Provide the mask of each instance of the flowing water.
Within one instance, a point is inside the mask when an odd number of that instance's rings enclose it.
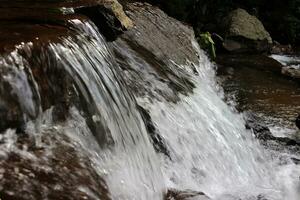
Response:
[[[222,91],[216,83],[214,66],[200,49],[191,41],[198,50],[199,58],[199,63],[195,63],[197,74],[188,66],[178,66],[174,63],[173,69],[180,69],[176,73],[180,75],[180,70],[185,70],[196,87],[191,95],[186,96],[180,95],[181,101],[174,103],[161,99],[157,100],[147,95],[135,97],[128,92],[121,75],[121,71],[107,45],[102,37],[91,23],[74,20],[70,22],[76,28],[77,36],[64,38],[61,42],[50,44],[47,50],[50,55],[55,55],[57,64],[65,69],[73,79],[76,89],[82,96],[88,108],[88,112],[96,127],[92,135],[79,110],[74,107],[70,109],[67,121],[63,124],[55,124],[47,113],[40,113],[39,120],[28,123],[27,130],[29,134],[35,133],[37,138],[46,128],[50,130],[55,126],[59,133],[68,136],[72,142],[78,144],[92,160],[93,166],[96,170],[105,180],[113,199],[137,199],[142,200],[163,199],[163,193],[169,188],[175,188],[179,190],[187,189],[204,192],[213,199],[219,200],[230,199],[263,199],[264,196],[271,200],[299,200],[299,180],[295,171],[300,169],[292,164],[281,166],[277,164],[278,160],[262,148],[254,138],[252,132],[245,130],[245,123],[242,116],[234,112],[228,105],[224,103]],[[143,107],[148,109],[154,124],[170,152],[170,158],[155,152],[148,135],[143,121],[136,107],[136,101]],[[24,111],[31,112],[35,110],[33,106],[32,93],[17,87],[19,78],[11,80],[18,89],[13,90],[24,100]],[[3,137],[11,137],[6,144],[1,143],[1,154],[17,148],[12,148],[16,135],[8,129]],[[130,54],[132,50],[120,47],[124,52],[128,52],[127,58],[134,68],[143,68],[142,63],[146,63],[142,58],[138,58]],[[14,55],[20,60],[24,60],[21,55]],[[21,77],[23,69],[19,67]],[[105,145],[100,144],[105,140]],[[95,136],[100,142],[96,142]],[[20,62],[15,64],[21,66]]]

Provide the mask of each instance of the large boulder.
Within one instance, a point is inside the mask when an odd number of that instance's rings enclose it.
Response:
[[[244,10],[239,8],[233,11],[226,17],[225,22],[225,39],[223,44],[225,49],[231,52],[260,52],[267,51],[272,43],[272,40],[269,33],[265,29],[262,23],[255,16],[251,15]]]
[[[189,74],[179,65],[193,67],[188,63],[198,63],[197,52],[192,41],[195,41],[194,33],[192,28],[181,23],[181,22],[170,17],[158,8],[147,3],[142,3],[137,2],[124,4],[125,12],[132,20],[135,25],[134,27],[119,37],[113,44],[118,62],[124,71],[123,78],[125,78],[127,86],[131,89],[134,94],[139,97],[148,95],[156,99],[174,102],[180,101],[179,94],[186,94],[192,92],[194,85],[189,79]],[[192,70],[196,71],[194,67]],[[174,65],[175,62],[178,66]]]

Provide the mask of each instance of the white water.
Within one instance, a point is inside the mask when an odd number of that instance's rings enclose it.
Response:
[[[91,104],[95,103],[93,117],[94,122],[100,122],[106,126],[105,129],[108,133],[107,137],[111,137],[111,141],[107,141],[113,144],[105,149],[91,149],[89,143],[85,143],[85,147],[93,156],[93,160],[98,169],[100,174],[104,176],[108,185],[110,191],[114,199],[162,199],[163,184],[160,180],[161,175],[157,157],[151,144],[141,118],[135,106],[135,102],[129,94],[118,78],[118,73],[114,58],[105,43],[102,37],[91,24],[81,22],[76,20],[72,22],[84,32],[76,38],[80,43],[71,38],[66,39],[60,44],[51,45],[51,50],[56,53],[58,59],[75,80],[80,91],[84,93],[86,101]],[[104,134],[103,131],[98,129],[98,134]],[[81,137],[81,142],[85,139]]]
[[[295,69],[300,69],[300,57],[296,56],[282,55],[278,55],[274,54],[270,56],[272,58],[278,61],[279,62],[283,65],[291,67]]]
[[[48,50],[57,56],[57,62],[61,64],[74,79],[78,90],[83,94],[86,102],[90,104],[94,121],[103,123],[105,132],[97,132],[111,138],[111,145],[100,148],[77,109],[72,108],[67,122],[61,128],[61,132],[71,138],[74,143],[79,143],[89,156],[98,172],[106,181],[113,199],[128,200],[157,200],[162,199],[162,194],[167,188],[188,189],[204,192],[213,199],[218,200],[252,199],[263,194],[271,200],[299,200],[299,181],[296,175],[297,168],[292,164],[283,167],[279,166],[273,158],[261,148],[250,132],[245,129],[242,116],[234,112],[222,101],[222,93],[216,84],[214,67],[203,52],[198,49],[200,62],[197,66],[198,76],[191,71],[189,73],[196,87],[190,96],[181,96],[181,101],[175,104],[162,100],[158,101],[147,96],[137,98],[138,103],[150,110],[151,117],[159,132],[164,139],[170,152],[171,160],[165,156],[155,153],[140,116],[135,106],[135,101],[128,92],[118,77],[119,71],[113,56],[101,36],[91,24],[77,21],[72,22],[80,27],[80,35],[76,38],[66,38],[60,43],[51,45]],[[139,68],[138,63],[132,55],[132,64],[135,68]],[[15,134],[8,130],[5,136],[14,138]],[[189,66],[175,66],[181,68],[189,71]],[[43,126],[53,126],[53,124],[44,122]],[[1,146],[0,151],[6,151],[5,146]],[[15,140],[8,140],[11,147]]]
[[[296,193],[293,187],[299,184],[297,177],[293,178],[295,184],[291,188],[292,183],[287,184],[283,181],[291,180],[288,173],[280,172],[280,176],[276,171],[280,168],[271,160],[272,158],[267,154],[253,137],[251,133],[245,129],[244,122],[241,115],[234,113],[222,100],[222,95],[215,84],[214,70],[213,66],[201,51],[200,64],[197,69],[201,77],[193,77],[197,87],[194,91],[194,94],[188,97],[182,96],[182,101],[177,104],[171,104],[167,102],[157,102],[150,104],[142,100],[141,103],[148,106],[151,112],[152,117],[160,132],[163,136],[172,152],[172,161],[165,160],[164,170],[165,178],[168,182],[168,187],[182,188],[186,188],[203,191],[214,199],[253,199],[260,195],[275,200],[287,199],[294,200],[300,198],[294,194],[288,195],[292,192]]]
[[[280,156],[273,157],[260,146],[251,132],[245,129],[245,123],[242,116],[234,112],[228,105],[224,103],[222,91],[216,83],[215,70],[213,65],[202,51],[198,49],[200,60],[197,66],[198,76],[191,71],[189,73],[196,86],[192,95],[188,96],[181,96],[181,101],[177,103],[171,103],[163,98],[159,98],[162,89],[169,93],[167,86],[155,79],[155,73],[149,73],[149,65],[130,50],[123,42],[118,42],[117,51],[127,58],[131,68],[139,72],[141,77],[137,82],[143,80],[151,91],[142,97],[138,97],[138,103],[149,110],[153,121],[171,153],[171,160],[162,156],[162,167],[166,183],[169,188],[175,188],[179,190],[190,189],[204,192],[214,199],[256,199],[264,197],[273,200],[299,200],[299,181],[297,176],[299,169],[294,163],[287,166],[280,166],[278,160]],[[174,66],[184,70],[189,70],[191,66]]]

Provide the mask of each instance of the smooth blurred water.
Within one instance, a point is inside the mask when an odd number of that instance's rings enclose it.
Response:
[[[138,101],[143,105],[149,108],[153,119],[171,152],[171,160],[164,159],[164,163],[163,170],[168,187],[183,188],[190,188],[194,190],[199,190],[204,192],[214,199],[256,199],[260,196],[271,200],[294,199],[298,199],[299,195],[293,188],[300,184],[296,176],[292,180],[290,175],[294,173],[285,172],[280,171],[280,179],[277,170],[282,170],[271,157],[258,143],[253,137],[252,133],[245,129],[245,123],[241,115],[234,112],[229,107],[222,99],[222,92],[216,84],[214,67],[202,51],[199,51],[200,57],[200,63],[197,67],[200,76],[193,76],[196,87],[193,94],[187,97],[182,95],[181,102],[174,104],[167,102],[161,102],[149,103],[147,98]],[[297,169],[295,165],[291,164],[293,169]],[[289,185],[284,182],[289,180]]]

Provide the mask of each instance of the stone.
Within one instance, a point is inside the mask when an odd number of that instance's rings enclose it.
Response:
[[[123,33],[125,31],[133,27],[133,23],[131,19],[126,15],[121,4],[116,0],[106,0],[102,2],[95,6],[87,7],[82,7],[75,9],[76,14],[77,13],[84,14],[84,15],[89,17],[96,25],[99,29],[102,34],[110,41],[112,41],[116,39],[118,35]]]
[[[135,26],[118,37],[118,39],[113,43],[117,60],[123,71],[123,76],[127,85],[136,96],[142,96],[146,94],[156,99],[164,99],[171,102],[176,102],[180,100],[178,94],[188,94],[193,91],[194,85],[190,80],[188,73],[181,66],[183,65],[196,73],[196,69],[189,63],[198,63],[197,51],[192,42],[196,40],[192,28],[181,23],[181,22],[170,17],[158,8],[146,3],[128,3],[124,5],[126,14],[132,19]],[[134,61],[135,65],[131,65]],[[131,54],[136,56],[131,56]]]
[[[296,119],[295,123],[298,128],[300,129],[300,113]]]
[[[148,111],[141,106],[138,106],[138,109],[146,126],[147,131],[153,144],[154,148],[156,151],[156,152],[164,154],[164,155],[170,159],[171,159],[170,152],[166,145],[165,141],[159,133],[157,129],[152,121],[151,117]]]
[[[246,67],[253,68],[265,71],[269,71],[277,74],[281,74],[281,72],[283,65],[279,62],[276,60],[265,55],[257,54],[249,54],[251,55],[245,54],[222,54],[217,56],[216,61],[220,66],[224,66],[237,67],[237,68],[242,67]]]
[[[247,130],[248,129],[252,130],[256,138],[260,139],[261,140],[269,140],[274,139],[274,137],[271,132],[267,125],[263,123],[263,120],[253,113],[249,112],[244,113],[246,124],[245,126]]]
[[[169,189],[166,194],[164,200],[209,200],[210,198],[202,192],[198,192],[189,190],[181,191],[174,189]]]
[[[288,150],[295,153],[299,152],[300,146],[300,141],[297,139],[286,137],[277,137],[273,135],[268,127],[263,121],[263,119],[259,117],[255,114],[251,112],[245,112],[244,115],[246,123],[245,128],[251,130],[257,139],[259,139],[262,144],[268,147],[274,147],[274,145],[277,150],[280,149],[284,150],[282,149]],[[296,122],[297,124],[297,119]]]
[[[282,74],[293,78],[300,79],[300,70],[299,66],[298,68],[291,66],[285,66],[287,67],[283,67],[282,70]]]
[[[260,52],[267,51],[272,43],[272,39],[269,34],[265,29],[263,25],[256,17],[251,15],[246,11],[242,9],[238,8],[230,13],[225,19],[225,33],[224,48],[231,52]]]
[[[39,200],[43,199],[56,200],[62,199],[67,200],[82,200],[84,199],[95,200],[99,199],[104,200],[111,200],[107,186],[104,180],[96,171],[92,166],[91,162],[87,156],[83,156],[82,152],[79,152],[73,144],[71,144],[70,139],[57,131],[57,129],[51,129],[41,135],[42,146],[37,144],[34,137],[26,135],[19,135],[15,141],[10,144],[14,148],[5,148],[6,144],[5,137],[10,138],[9,133],[3,137],[0,137],[0,147],[1,151],[0,168],[0,198],[12,200]]]

